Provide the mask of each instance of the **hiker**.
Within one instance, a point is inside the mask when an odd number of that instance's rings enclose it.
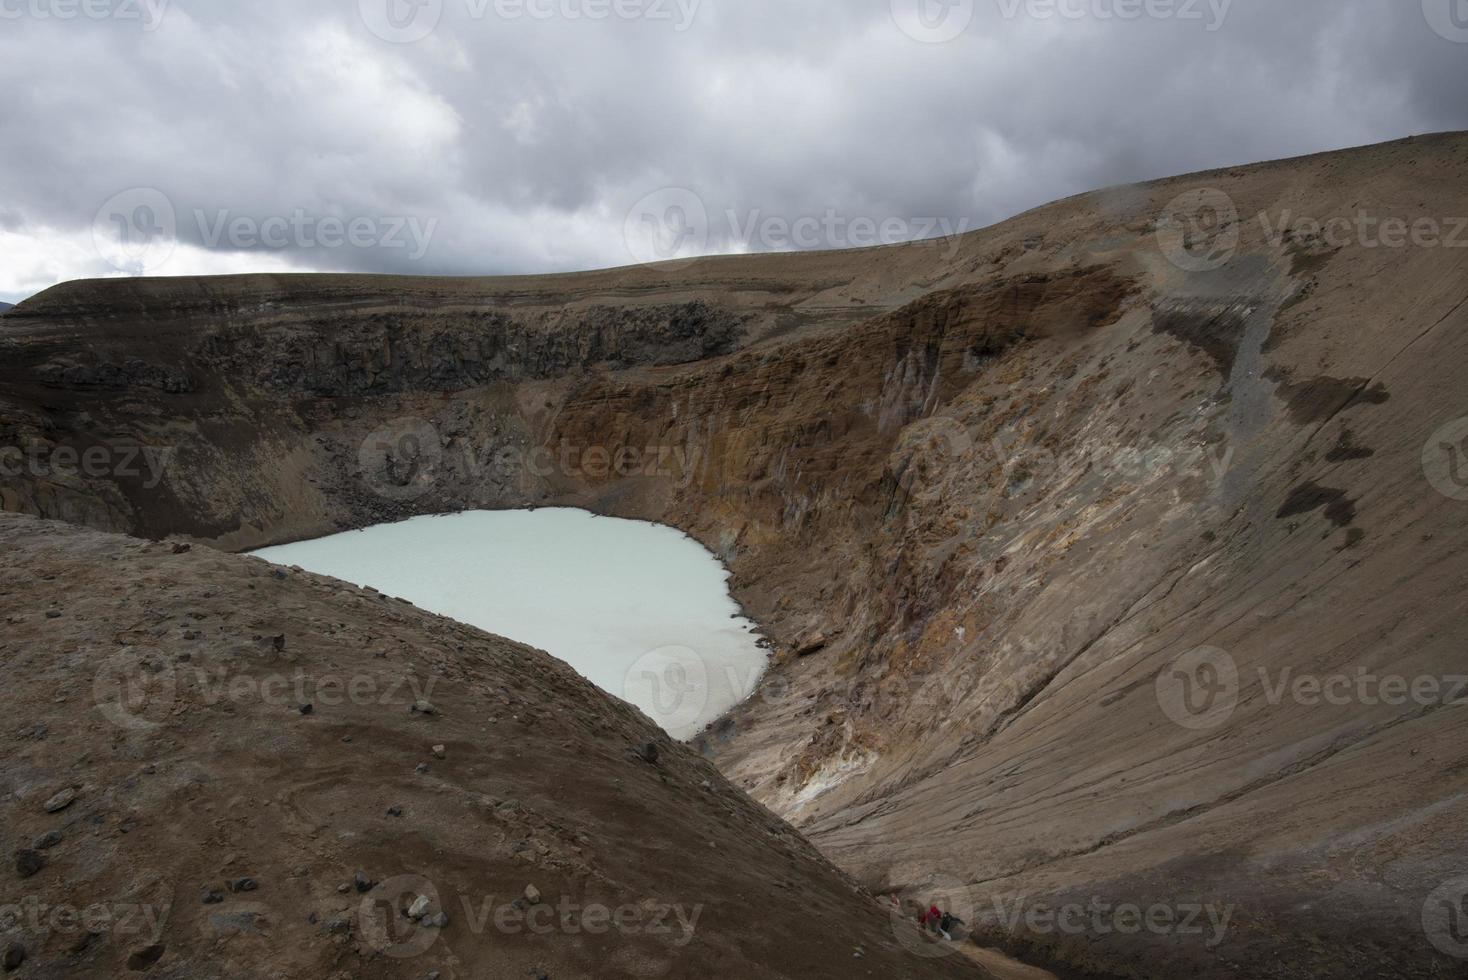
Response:
[[[965,924],[964,920],[948,912],[944,912],[941,916],[939,928],[945,939],[952,941],[955,926]]]
[[[936,904],[932,904],[920,917],[920,925],[924,928],[930,931],[937,932],[942,915]]]

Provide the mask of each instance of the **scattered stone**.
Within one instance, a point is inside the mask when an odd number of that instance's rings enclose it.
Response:
[[[439,971],[431,971],[426,974],[425,980],[439,980],[441,975]]]
[[[377,882],[369,879],[363,872],[357,871],[354,876],[354,886],[357,892],[364,894],[370,891],[376,886]]]
[[[306,716],[314,713],[314,705],[311,703],[307,703],[300,706],[299,711],[301,715]]]
[[[427,763],[419,763],[415,768],[415,772],[420,776],[429,772],[429,767]]]
[[[175,543],[172,547],[172,554],[178,555],[187,553],[191,551],[191,545],[186,543]]]
[[[532,884],[527,886],[524,892],[524,899],[531,905],[538,905],[542,897],[540,891]]]
[[[278,580],[284,580],[288,577],[286,572],[282,569],[277,568],[272,571],[272,576]]]
[[[660,757],[660,751],[656,743],[648,742],[637,746],[633,750],[635,755],[643,761],[652,764],[656,764]]]
[[[432,716],[438,714],[438,709],[430,702],[424,699],[418,699],[410,708],[410,714],[418,715]]]
[[[347,735],[342,737],[341,741],[344,743],[353,743],[353,736]]]
[[[426,896],[418,896],[411,904],[408,909],[407,914],[410,919],[419,920],[427,916],[431,907],[430,899]]]
[[[387,815],[399,818],[403,816],[403,811],[401,807],[397,806],[388,807]]]
[[[45,615],[47,619],[57,619],[61,618],[62,614],[60,611],[52,609],[46,611]]]
[[[284,651],[286,646],[286,636],[283,634],[273,636],[272,641],[273,647],[275,651],[280,652]]]
[[[823,650],[828,646],[828,637],[823,633],[817,632],[798,642],[796,649],[797,656],[802,658],[810,656]]]
[[[350,930],[350,921],[342,918],[336,918],[328,922],[326,926],[328,933],[339,935],[348,933]]]
[[[67,788],[60,791],[48,799],[43,806],[45,812],[54,814],[66,809],[77,799],[77,791],[72,788]]]
[[[432,749],[432,753],[436,758],[441,760],[446,759],[447,755],[446,745],[435,745]]]
[[[43,869],[46,863],[46,857],[36,850],[26,849],[20,849],[15,852],[15,867],[18,874],[23,879],[32,877]]]
[[[233,893],[237,893],[252,892],[258,889],[259,885],[254,879],[247,877],[243,877],[229,881],[228,888]]]
[[[445,912],[442,911],[427,917],[423,920],[425,924],[432,928],[443,929],[447,927],[449,923],[449,915]]]
[[[20,967],[26,958],[26,949],[21,943],[13,943],[6,947],[3,956],[3,969],[7,972],[12,972]]]
[[[350,884],[343,883],[337,886],[337,891],[343,894],[348,893],[353,888]]]
[[[39,851],[50,849],[60,844],[63,839],[63,835],[58,831],[49,831],[38,838],[32,845],[33,849]]]
[[[161,959],[165,951],[165,947],[161,944],[154,944],[131,954],[127,961],[128,968],[135,971],[141,971],[149,969]]]
[[[202,894],[201,899],[201,903],[205,905],[219,904],[223,903],[225,899],[223,893],[216,889],[206,889]]]

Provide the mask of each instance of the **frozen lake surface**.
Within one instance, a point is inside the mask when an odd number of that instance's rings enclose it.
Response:
[[[534,511],[476,512],[421,518],[258,551],[256,555],[277,564],[292,565],[410,600],[419,607],[552,653],[603,689],[638,706],[676,738],[687,739],[753,692],[768,661],[750,622],[741,615],[727,588],[728,572],[712,554],[680,531],[659,525],[601,517],[574,509],[542,509]]]

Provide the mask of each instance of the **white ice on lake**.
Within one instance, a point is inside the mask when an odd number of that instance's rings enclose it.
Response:
[[[473,512],[420,518],[254,552],[270,562],[305,569],[407,599],[418,607],[552,653],[603,689],[636,705],[676,738],[687,739],[754,692],[768,660],[750,623],[728,592],[728,572],[714,555],[680,531],[660,525],[602,517],[570,508],[529,511]]]

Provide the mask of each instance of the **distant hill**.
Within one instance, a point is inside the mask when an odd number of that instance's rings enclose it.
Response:
[[[13,308],[13,304],[11,304],[0,302],[0,314],[3,314]]]

